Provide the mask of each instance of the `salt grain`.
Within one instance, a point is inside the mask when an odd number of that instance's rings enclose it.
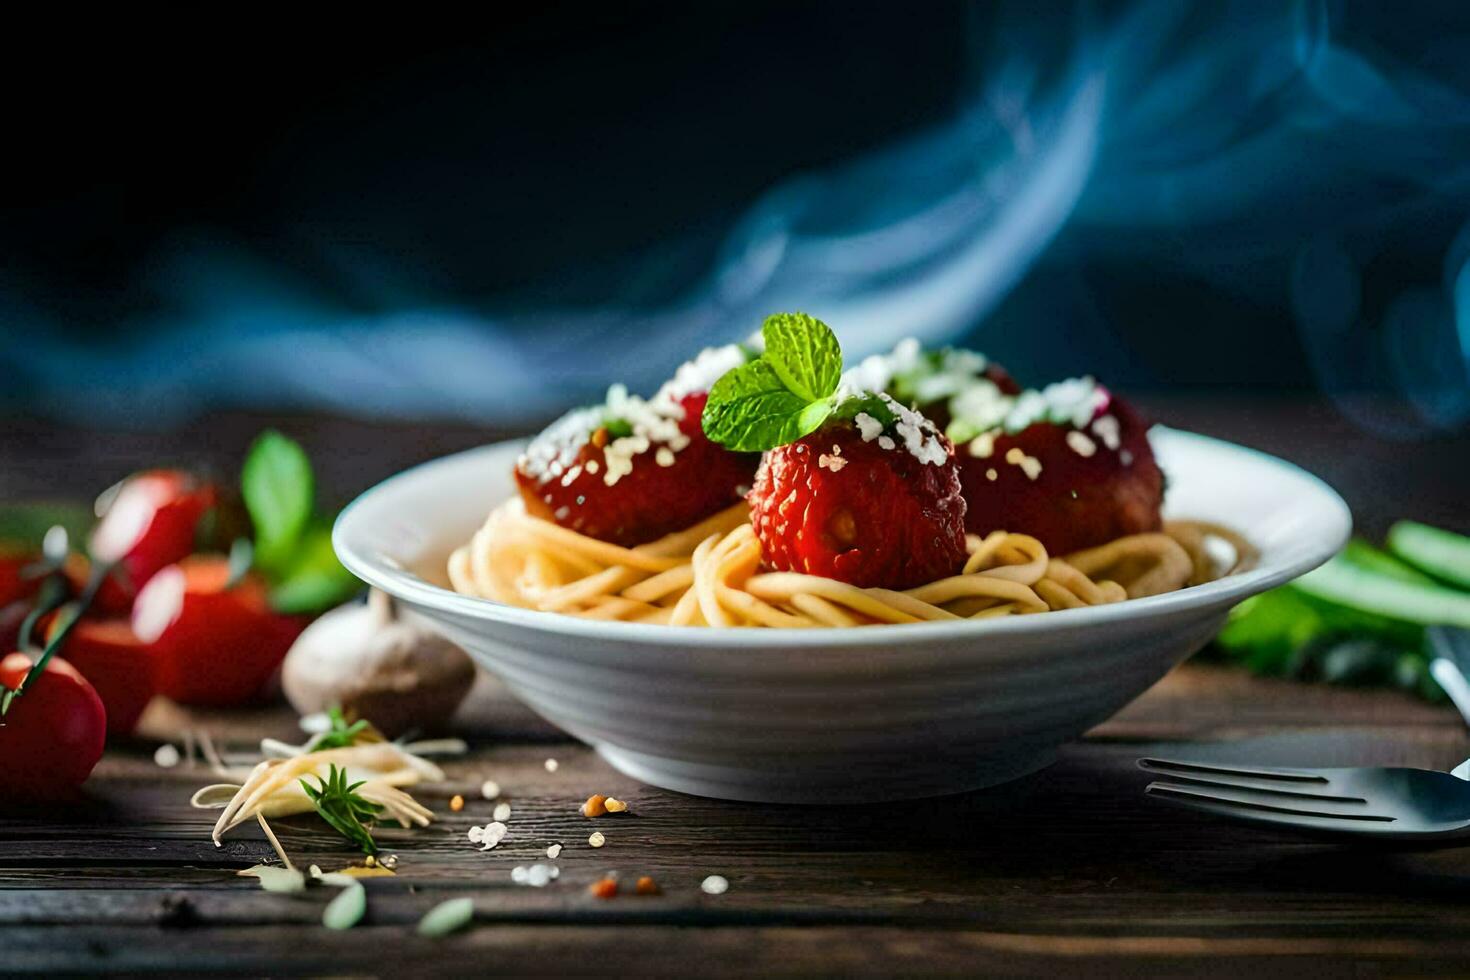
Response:
[[[601,832],[593,832],[588,839],[588,844],[594,848],[600,848],[605,844],[606,838]]]
[[[546,854],[549,859],[556,859],[562,851],[562,845],[558,843],[554,843],[546,849]]]
[[[509,819],[511,814],[511,808],[509,803],[502,802],[495,807],[492,815],[494,820],[499,821],[505,821]]]
[[[544,766],[547,772],[552,773],[556,772],[559,768],[559,764],[557,760],[553,758],[549,758],[544,761]]]
[[[511,876],[513,883],[540,888],[545,886],[559,877],[560,872],[557,866],[538,863],[528,866],[518,866],[512,869]]]
[[[181,755],[178,749],[171,744],[166,743],[158,747],[154,754],[154,760],[157,765],[164,768],[173,768],[181,762]]]
[[[481,793],[484,799],[495,799],[500,795],[501,789],[498,783],[493,780],[486,780],[481,787]]]
[[[710,875],[704,879],[701,885],[701,889],[704,893],[712,895],[717,895],[725,893],[728,889],[729,885],[727,879],[719,875]]]

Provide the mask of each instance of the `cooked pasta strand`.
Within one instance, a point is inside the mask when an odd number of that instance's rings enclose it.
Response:
[[[967,536],[968,559],[958,574],[903,591],[859,587],[819,576],[761,570],[761,551],[743,502],[688,528],[632,549],[595,540],[527,514],[519,499],[493,510],[482,528],[449,558],[448,575],[456,591],[522,607],[592,618],[686,626],[827,628],[1031,614],[1112,603],[1183,588],[1249,567],[1258,553],[1240,534],[1203,521],[1170,521],[1162,532],[1133,535],[1065,557],[1051,556],[1036,537],[1003,531]]]

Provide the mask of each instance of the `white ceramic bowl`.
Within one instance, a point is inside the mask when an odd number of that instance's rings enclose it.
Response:
[[[514,492],[510,472],[521,443],[501,443],[440,459],[394,476],[344,510],[333,531],[336,551],[351,572],[393,595],[473,655],[540,715],[591,745],[621,772],[653,785],[699,795],[748,801],[837,803],[919,797],[977,789],[1022,776],[1050,763],[1058,746],[1109,717],[1209,640],[1238,601],[1311,570],[1343,546],[1350,530],[1350,513],[1336,493],[1315,477],[1274,457],[1198,435],[1156,427],[1150,439],[1169,478],[1168,513],[1218,521],[1243,531],[1262,551],[1255,570],[1199,587],[1113,605],[1021,617],[832,630],[716,629],[593,621],[517,608],[451,592],[443,568],[449,552],[473,533],[493,506]]]

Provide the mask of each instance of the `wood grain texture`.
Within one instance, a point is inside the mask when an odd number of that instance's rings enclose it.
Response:
[[[723,803],[658,791],[624,778],[483,679],[453,726],[474,744],[471,755],[448,763],[449,782],[417,791],[442,819],[422,832],[382,831],[384,847],[401,858],[397,878],[368,880],[369,916],[357,930],[339,935],[319,925],[328,890],[292,897],[268,894],[234,872],[274,855],[254,825],[214,847],[207,836],[214,814],[188,808],[189,793],[212,778],[203,768],[159,769],[151,759],[156,744],[202,728],[228,749],[247,750],[263,735],[297,738],[293,717],[281,707],[197,715],[157,702],[136,739],[112,746],[77,806],[0,812],[0,972],[357,975],[969,975],[1026,976],[1466,974],[1470,969],[1470,849],[1427,851],[1351,848],[1254,830],[1144,802],[1138,756],[1190,754],[1289,764],[1404,764],[1448,768],[1470,753],[1470,741],[1455,713],[1398,695],[1257,680],[1220,667],[1186,666],[1064,753],[1056,766],[1016,785],[963,796],[874,807],[809,808]],[[12,420],[0,429],[0,499],[83,496],[142,465],[194,459],[231,473],[255,430],[271,423],[305,439],[319,464],[323,499],[337,503],[404,466],[493,437],[470,427],[382,425],[338,419],[214,415],[171,433],[121,433]],[[1412,448],[1361,437],[1322,404],[1175,398],[1148,401],[1158,418],[1292,457],[1337,485],[1372,532],[1404,513],[1467,530],[1462,488],[1470,483],[1470,439],[1455,436]],[[315,817],[274,823],[295,860],[337,869],[354,857]],[[473,897],[477,922],[471,931],[435,943],[413,935],[422,912],[449,896]],[[467,827],[490,820],[491,803],[475,798],[484,778],[497,779],[513,809],[506,840],[487,854],[467,842]],[[658,879],[663,895],[595,900],[585,886],[609,871]],[[561,878],[543,890],[513,884],[511,868],[540,860],[548,843],[562,843]],[[587,821],[576,808],[593,791],[629,800],[630,814]],[[698,883],[711,872],[730,879],[726,895],[703,895]],[[461,814],[447,808],[455,792],[470,801]],[[601,850],[586,845],[593,829],[608,837]]]
[[[2,972],[23,970],[320,973],[443,972],[470,961],[482,971],[551,974],[612,971],[647,974],[974,972],[1034,977],[1071,969],[1097,975],[1141,971],[1287,974],[1304,962],[1328,973],[1376,965],[1391,972],[1453,973],[1470,953],[1470,852],[1361,851],[1235,826],[1144,802],[1134,759],[1150,751],[1209,751],[1211,741],[1246,737],[1252,756],[1318,764],[1368,752],[1374,760],[1449,766],[1468,748],[1454,714],[1392,695],[1252,680],[1224,668],[1192,666],[1175,673],[1043,773],[1011,787],[956,797],[870,807],[813,808],[724,803],[657,791],[621,777],[584,746],[562,740],[495,739],[493,720],[518,714],[497,684],[482,684],[467,714],[478,730],[473,754],[447,763],[448,781],[418,793],[441,817],[427,831],[383,831],[385,849],[400,855],[399,876],[369,881],[369,919],[350,936],[331,934],[318,923],[329,889],[293,898],[267,894],[233,872],[272,855],[257,827],[246,828],[217,849],[207,841],[212,814],[185,806],[190,791],[213,778],[201,767],[157,768],[147,738],[110,752],[91,783],[87,803],[64,814],[11,811],[0,817],[0,922],[5,938]],[[281,709],[196,717],[174,709],[150,713],[153,735],[176,735],[179,722],[207,729],[230,750],[246,749],[252,732],[291,733],[291,716]],[[353,857],[314,817],[274,822],[294,860],[335,869]],[[412,926],[436,901],[461,894],[475,900],[477,927],[437,944],[413,937]],[[466,828],[489,820],[492,803],[474,797],[485,778],[496,778],[512,808],[507,839],[488,854],[467,842]],[[663,895],[598,900],[585,887],[608,872],[656,877]],[[562,843],[560,879],[542,890],[513,884],[510,869],[539,860],[550,842]],[[593,791],[629,800],[629,814],[587,820],[577,807]],[[727,895],[705,896],[698,883],[713,872],[730,879]],[[464,812],[450,813],[446,801],[457,792],[468,799]],[[608,838],[601,850],[586,844],[594,828]]]

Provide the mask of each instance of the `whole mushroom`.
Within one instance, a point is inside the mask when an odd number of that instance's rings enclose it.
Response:
[[[337,706],[350,717],[366,719],[390,738],[410,730],[431,730],[441,726],[451,716],[473,684],[475,669],[467,654],[443,638],[399,617],[392,598],[373,588],[366,604],[349,604],[326,613],[306,628],[290,649],[282,668],[282,686],[289,701],[298,712],[308,716]]]

